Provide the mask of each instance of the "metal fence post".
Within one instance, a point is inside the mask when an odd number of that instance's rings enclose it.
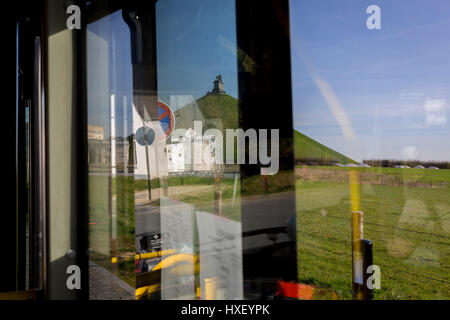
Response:
[[[352,289],[352,293],[353,299],[360,300],[368,300],[373,299],[373,289],[368,288],[368,279],[370,275],[366,272],[369,266],[373,265],[373,260],[372,241],[365,239],[362,239],[354,241],[354,248],[358,250],[353,252],[353,270]]]
[[[222,191],[220,190],[216,190],[215,193],[215,212],[216,214],[221,216],[222,214]]]
[[[372,265],[372,244],[369,240],[363,239],[363,211],[352,211],[351,224],[352,248],[352,293],[353,299],[360,300],[373,299],[373,291],[367,287],[367,267]]]

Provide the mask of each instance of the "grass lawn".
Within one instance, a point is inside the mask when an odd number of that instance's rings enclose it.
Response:
[[[433,184],[437,184],[445,182],[450,186],[450,169],[442,169],[438,170],[426,169],[419,169],[411,168],[407,169],[384,167],[374,167],[370,168],[360,167],[351,168],[347,167],[329,166],[315,166],[309,168],[337,171],[347,171],[352,170],[356,171],[360,173],[366,173],[381,174],[389,176],[393,176],[398,177],[405,182],[421,182],[426,183],[433,182]],[[297,166],[297,168],[302,168],[302,166]]]
[[[374,262],[381,270],[381,290],[375,290],[375,299],[450,299],[450,188],[429,188],[363,184],[360,191],[360,205],[364,215],[364,237],[373,242]],[[297,179],[295,183],[298,221],[298,246],[299,278],[302,283],[309,283],[336,293],[342,299],[351,299],[350,189],[348,183],[303,180]],[[90,226],[90,246],[93,250],[92,259],[112,271],[110,236],[112,231],[108,205],[115,207],[117,226],[117,254],[126,254],[134,251],[134,192],[147,189],[147,180],[135,180],[131,177],[109,178],[105,176],[89,176],[89,208],[90,218],[98,223]],[[214,211],[214,179],[201,177],[170,177],[169,186],[205,185],[203,190],[177,194],[173,198],[196,205],[197,210]],[[241,197],[261,193],[262,184],[260,175],[244,180],[242,185],[238,182],[235,203],[232,207],[234,178],[221,179],[220,188],[223,192],[223,214],[231,219],[240,220],[240,209],[239,202]],[[450,182],[450,170],[397,169],[393,168],[352,168],[352,170],[388,175],[396,175],[408,180],[420,179],[437,183]],[[293,175],[288,172],[275,179],[269,176],[267,193],[287,191]],[[133,262],[116,266],[117,274],[132,285],[135,278]],[[328,170],[350,170],[342,167],[313,167]],[[152,188],[160,187],[158,180],[152,180]],[[324,293],[323,298],[331,297]],[[109,194],[109,183],[112,187]]]
[[[364,213],[364,238],[373,241],[374,263],[381,268],[381,290],[375,290],[375,299],[450,299],[450,189],[411,188],[383,185],[361,185],[361,209]],[[298,225],[298,245],[299,277],[303,283],[311,283],[321,287],[329,288],[341,298],[347,299],[351,298],[351,253],[350,204],[349,184],[343,183],[333,183],[297,180],[296,184]]]
[[[108,270],[113,272],[122,279],[132,286],[135,286],[135,265],[133,260],[119,263],[114,265],[111,262],[111,256],[129,255],[134,256],[135,249],[134,228],[134,191],[133,180],[128,177],[124,179],[111,179],[107,176],[89,176],[89,199],[88,206],[90,223],[89,228],[89,235],[90,259]],[[111,240],[113,232],[115,235],[115,245],[113,246]],[[111,219],[115,219],[114,227]]]

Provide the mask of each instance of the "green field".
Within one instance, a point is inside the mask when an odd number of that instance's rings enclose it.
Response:
[[[337,171],[347,171],[352,170],[363,174],[368,173],[375,174],[373,175],[380,174],[399,178],[405,182],[422,182],[426,184],[431,182],[437,184],[444,183],[450,185],[450,169],[430,170],[432,169],[419,169],[411,168],[403,169],[399,168],[379,167],[368,168],[362,167],[357,167],[353,168],[333,166],[334,167],[326,166],[314,166],[313,169],[319,169]],[[297,168],[302,168],[302,166],[297,166]]]
[[[88,208],[90,225],[89,226],[89,239],[90,259],[105,268],[111,271],[132,286],[135,286],[135,265],[133,260],[118,263],[113,265],[111,262],[111,257],[116,256],[134,256],[135,250],[135,239],[134,232],[135,228],[134,215],[134,182],[132,177],[122,178],[117,179],[99,175],[97,176],[89,176],[89,193]],[[113,230],[115,234],[115,243],[111,242]]]
[[[361,184],[360,189],[360,205],[364,215],[364,237],[373,241],[374,263],[381,268],[381,290],[375,290],[375,299],[450,299],[450,189],[447,184],[442,188],[397,186],[393,185]],[[321,292],[336,293],[338,298],[351,299],[351,267],[350,192],[348,183],[297,179],[295,183],[298,221],[298,257],[300,282],[324,288]],[[111,248],[109,241],[111,219],[108,213],[108,196],[112,197],[112,205],[117,215],[117,254],[129,254],[134,251],[134,191],[147,190],[146,180],[135,180],[131,177],[114,178],[109,182],[106,176],[91,176],[90,181],[90,219],[100,223],[90,226],[90,241],[94,259],[112,271],[109,259]],[[439,170],[374,168],[309,167],[315,170],[325,171],[332,175],[336,172],[347,174],[348,170],[377,175],[397,176],[406,181],[432,181],[436,183],[450,182],[450,170]],[[185,192],[172,197],[175,199],[193,204],[199,210],[214,212],[214,179],[199,177],[170,177],[168,186],[203,186],[202,191]],[[240,220],[239,205],[231,206],[234,183],[233,179],[222,179],[219,186],[223,192],[223,214],[235,220]],[[244,179],[242,186],[238,183],[236,203],[243,197],[262,193],[261,175]],[[280,172],[277,176],[269,176],[267,194],[287,191],[293,176],[291,172]],[[134,280],[134,263],[124,263],[117,266],[117,274],[132,285]],[[152,188],[161,187],[155,178],[152,182]],[[111,183],[111,194],[108,193],[108,182]],[[152,205],[159,205],[157,199]],[[326,294],[322,298],[332,297]]]
[[[366,184],[361,186],[360,195],[360,205],[364,215],[364,238],[373,241],[374,263],[381,268],[381,290],[375,290],[375,299],[450,299],[450,188],[429,188]],[[351,298],[351,263],[350,192],[348,183],[297,180],[296,185],[298,224],[298,245],[299,277],[301,282],[316,285],[337,293],[339,298],[347,299]],[[382,168],[383,174],[399,175],[407,179],[417,178],[438,181],[450,181],[449,170],[427,170],[419,174],[415,169],[400,169]],[[379,168],[355,168],[358,172],[378,172]],[[349,168],[333,168],[333,170],[348,170]]]

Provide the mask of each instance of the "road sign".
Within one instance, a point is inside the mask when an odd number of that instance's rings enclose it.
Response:
[[[161,101],[158,101],[158,121],[160,121],[164,134],[162,137],[164,140],[168,138],[172,132],[175,126],[175,118],[173,113],[170,107],[166,104]]]
[[[136,131],[136,140],[140,145],[145,146],[150,146],[155,140],[156,135],[155,130],[157,130],[158,134],[158,142],[163,141],[167,139],[171,134],[174,128],[175,124],[175,120],[174,115],[170,107],[166,104],[158,100],[158,121],[162,129],[162,134],[159,134],[160,130],[158,129],[153,129],[154,124],[148,122],[149,127],[144,125]]]
[[[140,145],[144,146],[148,146],[152,144],[155,138],[155,134],[154,130],[148,127],[145,126],[140,128],[136,131],[136,140]]]

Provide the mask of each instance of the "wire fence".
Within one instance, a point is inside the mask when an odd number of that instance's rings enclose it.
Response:
[[[423,178],[417,179],[408,179],[402,176],[396,175],[388,175],[380,173],[359,171],[359,184],[383,185],[409,187],[434,188],[444,189],[448,187],[448,183],[445,181],[434,181],[430,179]],[[349,170],[344,170],[322,169],[307,167],[306,166],[302,168],[296,168],[296,177],[305,180],[325,182],[344,183],[349,183]]]
[[[379,227],[384,228],[389,228],[398,230],[404,232],[409,232],[426,236],[440,238],[445,239],[449,239],[450,241],[450,236],[448,236],[440,234],[431,233],[415,230],[404,228],[402,227],[385,224],[381,224],[368,221],[364,221],[364,225],[370,225]],[[331,215],[327,213],[326,216],[335,219],[345,220],[350,222],[350,217],[347,218]],[[301,210],[300,213],[304,213],[321,215],[320,212],[308,210]],[[450,242],[434,242],[429,239],[425,238],[424,241],[428,241],[437,244],[447,245],[450,246]],[[381,231],[384,233],[388,233],[392,235],[396,235],[394,233],[390,233],[385,230]]]
[[[330,260],[336,263],[341,263],[343,255],[349,259],[353,258],[351,254],[344,251],[336,251],[330,250],[330,248],[309,242],[303,241],[298,241],[301,246],[302,244],[311,251],[306,254],[314,256],[325,261],[329,262]],[[395,278],[397,278],[398,271],[401,274],[407,274],[414,277],[412,278],[417,280],[415,283],[421,284],[424,278],[425,279],[450,285],[449,281],[428,276],[423,274],[419,274],[390,265],[384,264],[379,267],[390,269],[388,270],[394,271],[396,275]],[[325,252],[325,254],[321,254],[316,251],[310,250],[312,248]],[[411,278],[404,278],[407,282],[411,282]],[[330,265],[324,263],[322,267],[326,267]],[[322,273],[325,269],[320,269]],[[335,268],[335,265],[332,267]],[[341,259],[337,258],[340,257]]]

